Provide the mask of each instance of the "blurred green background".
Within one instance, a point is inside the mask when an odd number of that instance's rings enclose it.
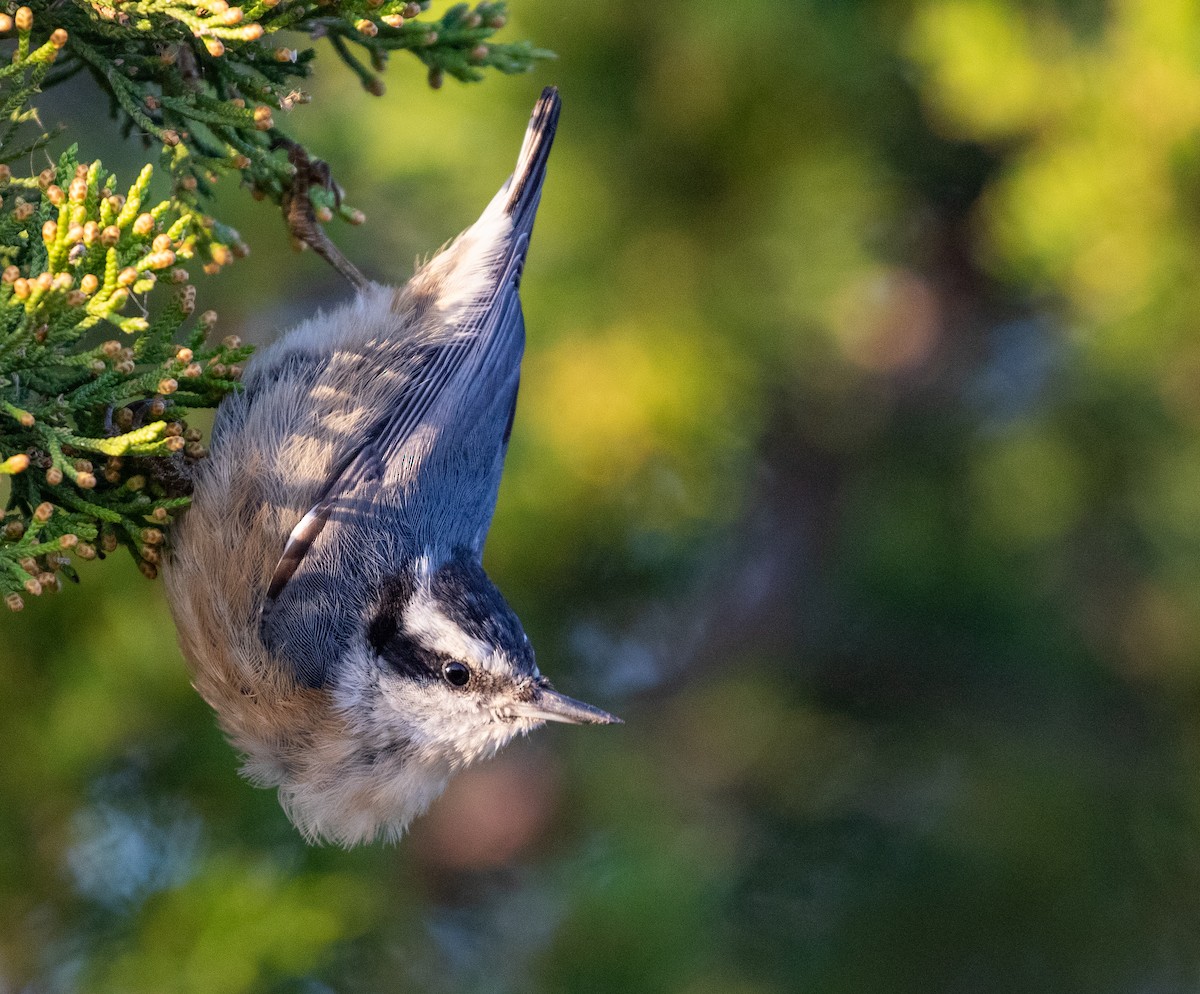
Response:
[[[85,571],[83,585],[4,619],[0,687],[0,992],[15,992],[854,992],[1180,992],[1200,989],[1200,10],[1191,0],[751,0],[576,3],[514,0],[508,38],[529,37],[560,55],[529,76],[428,91],[420,67],[398,58],[378,100],[323,51],[312,101],[286,122],[333,170],[370,222],[333,234],[371,276],[393,280],[472,220],[510,170],[530,106],[544,83],[559,83],[566,104],[523,289],[530,338],[521,405],[487,562],[559,686],[624,716],[621,729],[547,729],[459,779],[398,848],[307,849],[268,793],[245,785],[208,709],[189,687],[162,594],[121,557]],[[254,253],[199,289],[222,329],[262,342],[345,291],[316,258],[293,255],[271,209],[230,186],[220,203]],[[54,106],[112,166],[138,160],[75,88]]]

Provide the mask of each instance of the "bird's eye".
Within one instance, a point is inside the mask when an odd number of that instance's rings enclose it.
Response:
[[[470,670],[464,663],[456,661],[452,661],[444,664],[442,670],[442,674],[447,682],[456,687],[463,687],[470,681]]]

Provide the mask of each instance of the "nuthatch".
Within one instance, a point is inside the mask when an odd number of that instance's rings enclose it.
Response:
[[[381,837],[396,839],[443,789],[452,774],[547,721],[605,724],[619,719],[556,692],[540,673],[521,623],[480,566],[514,417],[525,331],[518,289],[561,104],[556,89],[546,88],[536,106],[513,175],[472,226],[399,289],[369,284],[349,304],[304,322],[251,361],[242,391],[222,402],[211,437],[211,455],[197,469],[192,506],[176,527],[165,579],[182,646],[199,689],[246,760],[243,773],[260,786],[278,786],[282,806],[307,839],[351,845]]]

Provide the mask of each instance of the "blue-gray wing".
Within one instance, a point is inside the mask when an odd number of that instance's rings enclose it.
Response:
[[[268,603],[278,597],[331,520],[353,529],[375,527],[366,517],[379,502],[380,488],[405,489],[405,526],[418,533],[424,520],[436,519],[446,511],[439,504],[453,504],[453,512],[466,527],[444,537],[453,545],[467,545],[479,551],[495,505],[502,466],[514,413],[524,341],[524,323],[518,293],[520,268],[525,254],[524,244],[517,246],[488,306],[448,341],[419,347],[410,354],[406,382],[388,409],[374,421],[335,467],[311,508],[293,530],[267,589]],[[404,453],[419,427],[424,435],[420,459]]]
[[[482,289],[444,329],[419,332],[404,353],[404,366],[399,389],[334,467],[309,510],[291,532],[269,582],[262,609],[260,632],[267,647],[289,661],[304,684],[318,686],[361,618],[353,601],[366,599],[375,580],[398,572],[407,561],[431,551],[468,550],[480,556],[494,509],[515,407],[524,345],[524,324],[519,297],[520,282],[559,109],[557,92],[548,87],[537,104],[514,174],[473,230],[447,252],[463,251],[446,263],[466,259],[466,278]],[[459,274],[448,264],[437,273],[452,297]]]
[[[361,618],[369,592],[380,578],[401,572],[407,562],[433,548],[464,549],[480,555],[495,505],[517,393],[525,329],[515,286],[497,297],[478,330],[447,343],[422,349],[411,378],[392,405],[367,431],[330,477],[318,500],[292,532],[270,582],[261,615],[260,633],[266,647],[290,663],[303,684],[319,686]]]

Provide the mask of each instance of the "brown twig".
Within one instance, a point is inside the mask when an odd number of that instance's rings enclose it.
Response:
[[[328,165],[320,160],[312,160],[303,146],[289,140],[280,142],[287,150],[288,158],[295,170],[290,189],[284,194],[283,204],[284,214],[290,234],[300,242],[310,247],[348,281],[357,292],[367,288],[369,282],[359,269],[351,263],[329,238],[316,218],[309,191],[314,183],[332,190],[337,197],[339,191],[330,174]]]

